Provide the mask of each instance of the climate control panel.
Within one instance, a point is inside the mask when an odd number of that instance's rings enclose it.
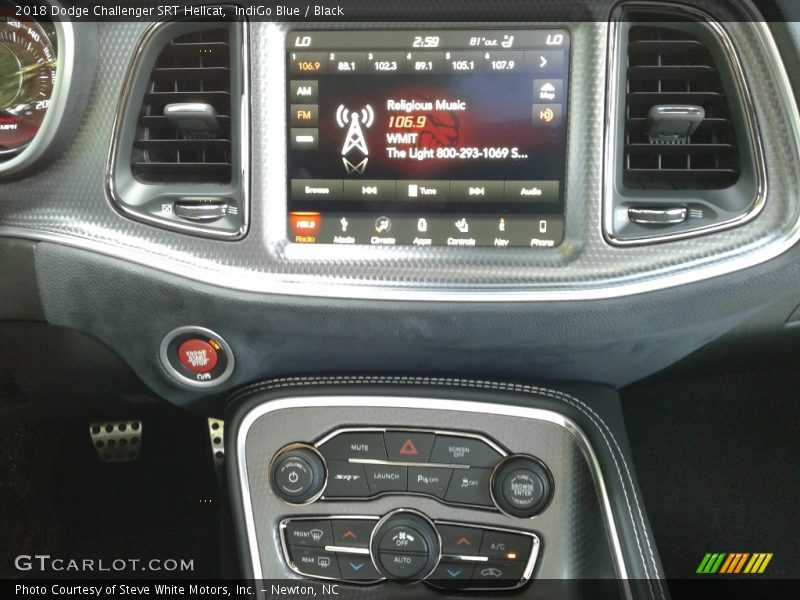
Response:
[[[271,485],[276,494],[288,504],[301,505],[321,500],[364,500],[391,494],[411,494],[432,497],[443,503],[481,509],[498,510],[512,517],[530,518],[543,511],[552,497],[554,485],[553,477],[545,464],[534,456],[509,453],[494,441],[478,434],[435,430],[379,428],[348,428],[334,431],[313,444],[297,443],[286,445],[274,456],[270,466]]]
[[[521,587],[531,579],[540,547],[540,540],[537,534],[527,531],[430,519],[420,511],[400,509],[381,516],[337,516],[288,518],[280,522],[280,537],[286,562],[294,572],[307,577],[345,581],[349,583],[366,584],[387,580],[400,581],[423,581],[437,588],[460,590],[497,590]]]

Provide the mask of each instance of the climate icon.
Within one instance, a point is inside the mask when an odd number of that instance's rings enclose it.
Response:
[[[347,174],[363,174],[368,162],[369,152],[364,134],[363,128],[369,129],[373,125],[375,118],[371,105],[367,105],[359,111],[351,111],[341,104],[336,111],[336,120],[339,127],[343,129],[347,128],[345,139],[341,152],[342,158]],[[355,161],[360,157],[361,161]]]

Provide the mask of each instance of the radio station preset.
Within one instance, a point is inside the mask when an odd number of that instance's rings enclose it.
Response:
[[[564,190],[570,37],[566,30],[531,30],[355,31],[291,32],[287,33],[288,237],[294,243],[522,247],[551,248],[563,240]]]

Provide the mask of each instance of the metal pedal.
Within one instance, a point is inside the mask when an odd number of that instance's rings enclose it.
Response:
[[[225,453],[224,444],[224,421],[219,419],[208,418],[208,423],[209,439],[215,468],[219,479],[221,479]]]
[[[138,459],[142,440],[142,422],[138,420],[128,420],[126,421],[115,421],[91,423],[89,427],[92,443],[100,458],[103,462],[112,463],[128,462]]]

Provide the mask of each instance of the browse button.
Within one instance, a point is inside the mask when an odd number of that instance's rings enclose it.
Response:
[[[559,199],[559,181],[506,181],[504,199],[508,202],[543,203],[556,203]]]

